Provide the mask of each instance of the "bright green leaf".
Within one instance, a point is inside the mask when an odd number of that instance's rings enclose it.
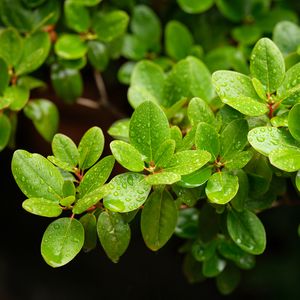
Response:
[[[181,178],[181,176],[179,174],[167,171],[168,172],[164,172],[164,171],[162,172],[151,174],[145,177],[145,181],[150,185],[155,185],[172,184],[179,181]]]
[[[199,98],[193,98],[189,103],[188,107],[187,112],[188,117],[192,125],[197,125],[198,123],[203,122],[214,125],[213,124],[215,123],[215,118],[213,113],[211,109],[205,101]]]
[[[202,185],[210,178],[212,171],[210,166],[207,167],[203,168],[202,168],[191,173],[187,175],[181,176],[181,180],[178,184],[183,187],[188,188],[192,188],[197,187]]]
[[[109,55],[107,47],[104,43],[97,41],[89,41],[88,44],[88,51],[87,53],[89,61],[96,70],[101,71],[105,70],[109,62]]]
[[[75,2],[65,1],[64,6],[64,12],[67,26],[71,29],[75,31],[80,33],[85,32],[87,32],[90,26],[90,22],[91,22],[89,13],[88,9],[84,7],[85,6],[78,4],[73,3]]]
[[[269,155],[270,163],[276,167],[287,172],[294,172],[300,170],[300,148],[283,148],[279,149],[275,149],[271,151]]]
[[[154,155],[154,161],[156,168],[163,168],[166,166],[167,166],[173,155],[175,150],[175,141],[171,139],[167,139],[169,140],[164,141],[157,150]]]
[[[227,159],[224,163],[227,169],[242,169],[251,159],[253,155],[254,154],[250,151],[241,151],[243,152],[238,152],[234,154]]]
[[[297,105],[293,106],[288,115],[288,127],[291,134],[296,140],[300,141],[300,128],[299,124],[300,120],[300,104],[295,104]]]
[[[125,141],[129,141],[129,127],[130,119],[120,119],[112,124],[107,133],[116,139]]]
[[[177,0],[177,2],[183,11],[187,12],[185,13],[195,14],[203,12],[207,10],[214,4],[214,0],[201,0],[203,1],[195,0]]]
[[[33,214],[45,217],[55,217],[59,216],[62,212],[62,208],[59,204],[52,201],[53,200],[49,200],[42,198],[31,198],[26,200],[22,203],[22,207],[27,211]]]
[[[29,99],[29,90],[20,86],[12,85],[14,86],[9,86],[4,92],[3,98],[6,98],[9,103],[10,103],[9,107],[11,110],[18,111],[22,109],[26,104]]]

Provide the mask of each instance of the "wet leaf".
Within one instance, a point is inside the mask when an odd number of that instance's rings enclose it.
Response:
[[[287,172],[294,172],[300,170],[300,148],[282,148],[280,149],[276,149],[270,152],[269,156],[270,162],[273,165],[278,168]]]
[[[19,86],[9,86],[4,92],[3,98],[7,98],[6,99],[10,104],[9,103],[9,108],[14,111],[18,111],[22,109],[26,104],[29,99],[29,90],[23,87]]]
[[[7,145],[9,141],[11,133],[12,128],[11,123],[8,117],[3,113],[1,113],[0,116],[0,151],[2,151]]]
[[[163,168],[167,166],[170,160],[171,160],[175,150],[175,141],[171,139],[168,139],[160,145],[160,146],[155,153],[154,158],[154,162],[156,167],[159,168]]]
[[[177,2],[183,11],[187,12],[185,13],[195,14],[203,12],[209,9],[214,3],[214,1],[212,0],[205,0],[201,1],[195,0],[177,0]]]
[[[83,32],[87,32],[90,26],[91,21],[88,9],[82,5],[74,3],[73,1],[66,1],[64,4],[64,13],[67,26],[71,29],[79,33]]]
[[[84,241],[83,250],[86,252],[90,251],[96,248],[97,242],[97,223],[96,218],[94,214],[86,213],[88,214],[83,215],[79,220],[82,225],[84,229]]]
[[[300,118],[300,104],[295,104],[297,105],[293,106],[288,115],[288,127],[291,134],[296,140],[300,141],[300,128],[299,124]]]
[[[46,217],[55,217],[59,216],[62,212],[62,208],[59,204],[52,201],[53,200],[48,200],[44,198],[31,198],[26,200],[22,203],[22,207],[27,211],[30,213],[41,216]]]
[[[162,172],[151,174],[145,177],[145,181],[150,185],[155,185],[172,184],[179,181],[181,178],[181,176],[179,174],[171,172],[165,171]]]
[[[183,187],[188,188],[192,188],[200,186],[204,184],[210,177],[212,173],[212,168],[209,166],[208,166],[195,171],[187,175],[185,175],[181,176],[181,180],[178,184]]]
[[[190,121],[193,126],[196,125],[201,122],[207,123],[213,125],[215,124],[215,118],[213,113],[211,109],[205,101],[199,98],[193,98],[189,103],[187,111],[187,114]]]
[[[203,265],[202,272],[204,276],[209,278],[218,276],[224,269],[226,266],[226,261],[221,258],[220,258],[216,253],[202,263],[204,264]]]
[[[122,119],[117,121],[112,124],[107,133],[116,139],[126,141],[126,142],[129,141],[129,126],[130,120],[128,119]]]

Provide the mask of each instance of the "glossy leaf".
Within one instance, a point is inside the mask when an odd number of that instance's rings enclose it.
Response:
[[[181,178],[181,176],[179,174],[171,172],[166,172],[164,171],[162,172],[151,174],[145,177],[145,181],[150,185],[155,185],[172,184],[179,181]]]
[[[102,130],[98,127],[97,128],[96,126],[91,128],[87,131],[85,133],[81,139],[79,145],[78,144],[79,160],[79,168],[82,169],[86,169],[90,167],[95,164],[100,157],[103,151],[104,145],[104,138]]]
[[[203,122],[214,125],[215,121],[214,114],[208,105],[205,101],[199,98],[193,98],[189,103],[188,107],[187,112],[188,117],[192,125],[196,125],[201,122]]]
[[[165,45],[166,51],[169,56],[175,60],[183,59],[188,56],[194,43],[193,38],[187,27],[183,24],[177,21],[173,20],[166,25],[165,34]]]
[[[122,50],[122,54],[125,58],[137,61],[142,59],[146,57],[147,51],[146,46],[143,42],[138,36],[131,34],[126,34],[124,37],[123,41]]]
[[[227,228],[230,236],[237,245],[238,246],[245,251],[251,254],[257,255],[263,253],[265,249],[266,245],[266,235],[265,230],[263,225],[257,216],[253,213],[247,210],[241,212],[237,212],[232,209],[228,211],[227,220]]]
[[[132,116],[130,121],[129,132],[130,142],[140,153],[144,155],[147,162],[151,162],[157,150],[163,142],[169,138],[169,123],[165,115],[161,109],[156,105],[153,102],[147,101],[137,107]]]
[[[82,225],[84,229],[84,241],[83,250],[86,252],[93,250],[96,247],[97,243],[97,221],[95,215],[91,213],[86,213],[88,214],[83,215],[79,220]]]
[[[47,264],[54,268],[62,266],[66,264],[72,260],[80,251],[84,243],[84,231],[83,227],[80,222],[75,219],[69,218],[60,218],[51,223],[47,228],[43,236],[41,247],[41,253],[43,257]]]
[[[120,119],[112,124],[107,133],[116,139],[125,141],[129,141],[129,126],[130,120],[128,119]]]
[[[185,208],[187,209],[179,210],[178,214],[177,225],[176,223],[175,233],[176,235],[182,238],[191,239],[196,238],[196,237],[198,233],[198,229],[199,223],[198,225],[199,214],[198,210],[194,208]]]
[[[110,143],[110,148],[115,158],[122,166],[130,171],[137,172],[143,171],[144,169],[144,163],[142,155],[131,145],[125,142],[121,141],[114,141]]]
[[[89,41],[88,44],[88,53],[87,51],[88,58],[93,67],[97,70],[101,71],[105,70],[109,62],[109,55],[107,47],[104,43],[97,41]]]
[[[7,145],[9,141],[11,133],[12,127],[11,123],[8,117],[2,112],[0,115],[0,151],[2,151]]]
[[[32,120],[35,127],[40,134],[41,134],[44,139],[50,142],[58,129],[59,117],[59,113],[57,108],[54,103],[48,100],[44,99],[36,99],[34,100],[30,100],[28,104],[24,107],[24,112],[27,117]]]
[[[81,197],[99,188],[106,182],[110,175],[112,171],[115,162],[114,157],[111,155],[105,157],[98,162],[91,168],[86,172],[81,181],[78,187],[78,192],[80,196]]]
[[[62,188],[63,186],[63,178],[61,174],[58,169],[51,164],[47,159],[38,154],[32,154],[24,150],[18,150],[14,152],[12,163],[12,172],[15,180],[22,192],[29,198],[45,198],[54,202],[54,203],[58,203],[63,196]]]
[[[207,151],[199,150],[186,150],[184,151],[178,152],[174,154],[171,160],[164,170],[168,172],[172,172],[176,173],[180,175],[186,175],[191,173],[199,169],[203,166],[210,160],[211,156]]]
[[[48,56],[50,49],[51,45],[50,40],[48,33],[41,31],[31,35],[24,39],[23,48],[23,53],[15,69],[17,75],[21,75],[25,74],[30,73],[39,68],[44,62]]]
[[[296,175],[295,181],[297,189],[298,189],[299,192],[300,190],[300,170],[299,170]]]
[[[166,191],[162,190],[163,191],[155,191],[151,194],[146,203],[142,211],[141,218],[141,229],[142,235],[147,247],[154,251],[156,251],[165,245],[172,235],[175,229],[177,221],[177,209],[174,201],[170,193]]]
[[[234,154],[228,159],[224,162],[225,165],[228,170],[239,169],[241,169],[246,166],[246,165],[251,159],[253,155],[254,154],[250,151],[241,151],[243,152],[238,152]]]
[[[300,170],[300,148],[282,148],[280,149],[276,149],[270,152],[269,156],[270,162],[273,165],[278,168],[287,172],[294,172]]]
[[[183,187],[188,188],[192,188],[200,186],[204,184],[210,177],[212,173],[211,167],[209,165],[208,167],[202,168],[191,173],[190,174],[181,176],[181,180],[178,184]]]
[[[12,110],[17,111],[21,110],[26,104],[29,99],[29,90],[20,86],[10,86],[5,90],[3,98],[7,98],[6,99],[10,104],[9,103],[9,108]]]
[[[83,32],[87,32],[90,26],[91,21],[88,9],[83,6],[84,5],[77,4],[71,1],[66,1],[64,4],[64,12],[67,26],[71,29],[75,31],[80,33]]]
[[[108,257],[115,263],[117,263],[119,259],[124,253],[128,247],[131,235],[130,229],[129,225],[125,222],[120,214],[107,211],[103,211],[100,215],[97,222],[97,232],[102,246]]]
[[[168,139],[160,145],[160,146],[155,153],[154,158],[154,160],[156,168],[163,168],[166,166],[167,166],[173,155],[175,150],[175,141],[171,139]]]
[[[204,276],[209,278],[214,277],[215,277],[221,273],[224,269],[226,266],[226,261],[221,258],[216,254],[215,254],[203,262],[203,265],[202,272]]]
[[[5,61],[0,57],[0,96],[1,96],[7,87],[9,83],[9,78],[8,67]],[[7,106],[10,103],[3,103],[3,99],[0,98],[0,108]],[[4,102],[8,102],[6,101],[4,100]]]
[[[96,14],[93,19],[92,26],[97,36],[100,41],[110,42],[124,34],[126,30],[129,21],[129,17],[125,11],[118,10],[114,10],[106,13],[101,12],[101,11]]]
[[[195,14],[203,12],[209,9],[214,3],[214,1],[212,0],[205,0],[201,1],[195,0],[177,0],[178,3],[182,10],[186,12],[186,13]]]
[[[145,180],[144,175],[136,173],[124,173],[118,175],[112,179],[109,183],[111,190],[110,194],[105,197],[103,202],[105,207],[111,211],[120,212],[127,212],[132,211],[138,208],[143,205],[146,200],[151,189],[151,187]]]
[[[252,52],[250,59],[250,69],[252,76],[260,80],[264,86],[267,93],[273,93],[280,86],[285,74],[285,65],[283,57],[279,49],[270,39],[266,38],[261,38],[256,44]]]
[[[293,106],[289,113],[288,118],[288,127],[291,134],[296,140],[300,141],[300,128],[299,124],[300,118],[300,104],[295,104],[297,105]]]
[[[162,69],[154,63],[149,61],[141,61],[135,65],[135,66],[131,76],[131,85],[128,91],[128,99],[130,104],[136,109],[142,102],[147,101],[152,101],[158,104],[161,104],[163,99],[163,92],[165,76]]]
[[[31,198],[26,200],[22,203],[22,207],[27,211],[30,213],[41,216],[46,217],[55,217],[59,216],[62,212],[62,208],[59,204],[52,201],[53,200],[48,200],[44,198]]]
[[[218,204],[225,204],[232,200],[237,193],[239,186],[238,182],[238,178],[235,176],[225,172],[217,172],[212,175],[208,180],[207,185],[205,189],[206,194],[210,202]]]
[[[76,4],[85,6],[89,7],[94,6],[100,3],[103,0],[68,0],[68,2]]]

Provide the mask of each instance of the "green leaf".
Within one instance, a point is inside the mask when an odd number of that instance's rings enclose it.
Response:
[[[79,33],[86,32],[88,31],[91,22],[89,12],[87,8],[82,5],[73,3],[74,2],[66,1],[64,4],[64,11],[66,23],[69,28]]]
[[[75,186],[73,182],[70,180],[66,180],[65,182],[64,180],[63,189],[63,193],[64,197],[73,196],[75,196],[76,192]]]
[[[277,23],[273,31],[273,40],[280,50],[284,55],[287,55],[291,53],[296,52],[297,48],[300,43],[300,29],[296,24],[289,21],[282,21],[278,23]]]
[[[96,204],[103,198],[108,195],[111,191],[111,186],[107,185],[104,185],[100,187],[89,192],[82,196],[82,198],[78,199],[72,210],[73,214],[80,214],[92,207]]]
[[[137,36],[149,50],[156,50],[158,44],[159,44],[161,36],[161,27],[160,20],[151,8],[145,5],[135,5],[132,14],[130,27],[135,36]]]
[[[86,54],[87,50],[87,46],[86,44],[80,36],[75,34],[62,34],[64,35],[60,36],[55,44],[55,53],[60,57],[67,60],[78,59],[82,57]]]
[[[43,257],[47,264],[54,268],[62,266],[66,264],[72,260],[80,251],[84,243],[84,231],[83,227],[80,222],[75,219],[69,218],[60,218],[51,223],[47,228],[43,236],[41,247],[41,253]]]
[[[200,150],[205,150],[211,154],[211,161],[215,161],[217,158],[220,152],[220,141],[219,136],[217,132],[214,127],[206,123],[200,123],[198,124],[195,136],[195,144],[197,149]]]
[[[45,82],[41,80],[31,76],[25,76],[27,75],[20,77],[17,82],[17,85],[20,86],[21,86],[29,90],[35,89],[38,88],[46,87],[46,83]]]
[[[220,150],[220,154],[223,159],[227,159],[230,158],[236,153],[244,149],[244,148],[247,143],[248,124],[246,120],[244,119],[239,119],[231,122],[227,125],[221,133],[220,138],[220,142],[221,146]]]
[[[199,98],[193,98],[189,103],[187,111],[187,114],[190,121],[193,126],[199,124],[197,123],[204,122],[213,125],[215,122],[215,118],[213,112],[205,101]]]
[[[170,193],[164,190],[160,191],[155,191],[151,194],[146,203],[142,211],[141,218],[141,230],[143,238],[148,248],[149,248],[153,251],[157,251],[159,249],[164,246],[171,237],[175,229],[177,221],[177,209],[174,201]]]
[[[146,200],[151,189],[151,187],[145,180],[144,175],[136,173],[124,173],[114,177],[109,184],[112,190],[110,194],[105,197],[103,202],[105,207],[111,211],[120,212],[127,212],[132,211],[138,208],[143,205]]]
[[[81,181],[78,187],[78,192],[81,198],[85,195],[99,188],[106,182],[110,175],[113,168],[114,164],[115,161],[113,156],[111,155],[105,157],[98,162],[91,168],[86,172]]]
[[[22,207],[27,211],[30,213],[41,216],[46,217],[55,217],[59,216],[62,212],[62,208],[59,204],[52,201],[53,200],[48,200],[44,198],[31,198],[26,200],[22,203]]]
[[[103,0],[66,0],[69,2],[73,4],[81,5],[83,6],[87,6],[89,7],[94,6],[100,3]]]
[[[129,61],[127,62],[125,62],[119,69],[117,75],[119,82],[123,83],[121,84],[129,85],[131,80],[131,76],[135,67],[136,63],[137,62]]]
[[[59,113],[57,108],[54,103],[48,100],[44,99],[36,99],[34,100],[30,100],[24,108],[24,112],[27,117],[32,120],[34,125],[37,130],[42,136],[44,139],[50,142],[58,129],[59,117]]]
[[[255,90],[257,94],[260,98],[261,99],[265,101],[267,101],[267,95],[266,95],[264,87],[262,83],[256,78],[252,78],[252,83]]]
[[[177,21],[173,20],[167,23],[165,30],[165,46],[166,52],[172,59],[177,60],[183,59],[188,56],[194,43],[193,38],[188,28],[183,24]]]
[[[299,124],[300,116],[300,104],[295,104],[297,105],[293,106],[289,113],[288,118],[288,127],[291,134],[296,140],[300,141],[300,128]]]
[[[115,263],[117,263],[121,255],[123,255],[127,248],[129,244],[131,236],[130,228],[128,224],[124,221],[121,215],[117,213],[107,211],[103,211],[99,216],[97,224],[97,232],[102,246],[108,257]]]
[[[122,54],[125,58],[138,61],[146,57],[147,51],[146,46],[143,42],[138,36],[131,34],[126,34],[124,37],[123,41],[122,50]]]
[[[198,233],[198,229],[199,223],[198,225],[199,214],[198,210],[195,208],[185,208],[187,209],[180,210],[179,209],[177,222],[175,230],[175,234],[181,238],[190,239],[196,238],[196,237]]]
[[[241,151],[243,152],[238,152],[234,154],[224,162],[223,163],[225,164],[226,168],[230,170],[235,169],[242,169],[251,159],[253,155],[254,154],[250,151]]]
[[[32,154],[24,150],[18,150],[14,152],[12,160],[12,172],[15,180],[22,192],[29,198],[45,198],[54,202],[54,203],[58,203],[63,196],[62,188],[64,179],[58,169],[51,164],[47,159],[42,156],[38,154]]]
[[[208,180],[207,185],[205,189],[206,194],[210,202],[218,204],[225,204],[232,200],[237,193],[239,187],[238,178],[235,176],[225,172],[217,172],[212,175]]]
[[[169,161],[171,160],[175,150],[175,141],[171,139],[168,139],[162,143],[155,153],[154,158],[155,167],[158,168],[163,168],[168,165]]]
[[[251,45],[253,44],[261,37],[262,33],[261,29],[255,25],[253,24],[247,24],[237,27],[235,27],[232,31],[232,35],[235,40],[244,45]]]
[[[300,190],[300,170],[299,170],[296,175],[295,179],[295,183],[298,190],[299,192]]]
[[[237,245],[238,246],[245,251],[251,254],[258,255],[263,253],[265,249],[266,245],[266,235],[265,230],[263,225],[257,216],[253,213],[247,210],[241,212],[237,212],[230,208],[227,215],[227,228],[230,236]]]
[[[96,126],[91,128],[87,131],[86,132],[81,139],[78,147],[79,157],[79,168],[85,170],[83,169],[87,169],[90,167],[95,164],[100,157],[103,151],[104,145],[104,136],[102,131],[98,126],[97,128]]]
[[[29,90],[19,86],[13,85],[14,86],[10,86],[5,90],[3,98],[6,98],[6,102],[7,100],[10,104],[9,103],[9,108],[14,111],[18,111],[22,109],[26,104],[29,99]]]
[[[276,149],[270,152],[269,156],[270,162],[273,165],[278,168],[287,172],[294,172],[300,170],[300,148],[282,148],[280,149]]]
[[[187,279],[189,283],[193,284],[194,283],[202,282],[206,279],[205,278],[202,273],[202,264],[195,260],[193,256],[189,253],[184,257],[183,266],[183,270],[184,274]]]
[[[109,62],[109,55],[107,47],[104,43],[97,41],[89,41],[88,44],[88,53],[87,51],[88,58],[90,62],[95,69],[99,71],[104,71],[106,68]]]
[[[75,195],[71,195],[73,196],[68,196],[62,199],[60,202],[61,205],[66,207],[70,207],[75,201]]]
[[[177,2],[183,11],[187,12],[185,13],[195,14],[203,12],[209,9],[214,3],[214,1],[212,0],[204,0],[200,1],[196,0],[177,0]]]
[[[130,119],[122,119],[117,121],[112,124],[107,133],[116,139],[125,141],[129,141],[129,127]]]
[[[212,173],[212,170],[211,166],[207,166],[209,167],[202,168],[191,173],[187,175],[181,176],[181,180],[178,184],[183,187],[188,188],[192,188],[200,186],[204,184],[210,177]]]
[[[219,291],[222,295],[228,295],[232,293],[236,288],[238,285],[240,281],[240,272],[236,267],[229,265],[228,265],[223,272],[216,277],[216,284]]]
[[[9,75],[8,71],[8,67],[5,61],[0,57],[0,95],[4,94],[3,93],[6,89],[9,83],[10,78]],[[6,103],[8,101],[4,101],[5,103],[3,103],[3,100],[1,96],[0,100],[0,109],[1,109],[9,104],[10,103]]]
[[[161,104],[163,97],[163,90],[164,86],[165,76],[162,69],[156,64],[150,61],[141,61],[135,65],[131,77],[131,85],[128,91],[128,99],[133,108],[137,107],[143,102],[148,101],[152,101],[158,104]]]
[[[145,177],[145,181],[150,185],[159,185],[168,184],[172,184],[179,181],[181,178],[181,176],[179,174],[171,172],[164,172],[164,171],[162,172],[151,174]]]
[[[203,262],[203,265],[202,272],[204,276],[209,278],[218,276],[224,269],[226,266],[226,261],[222,259],[216,254],[215,254]]]
[[[266,93],[270,94],[277,90],[277,89],[281,84],[283,80],[285,73],[285,65],[283,56],[278,48],[269,38],[263,38],[258,41],[253,49],[250,59],[250,69],[251,75],[261,81],[264,86]]]
[[[61,98],[68,103],[73,103],[79,97],[80,97],[83,91],[83,84],[80,72],[77,69],[65,68],[57,64],[53,64],[51,67],[51,78],[52,84],[57,95]]]
[[[259,116],[264,114],[269,111],[266,105],[267,104],[259,102],[259,97],[256,92],[249,77],[243,74],[232,71],[217,71],[213,73],[212,78],[214,84],[217,92],[223,103],[224,103],[232,107],[242,113],[249,116]]]
[[[142,155],[131,145],[125,142],[121,141],[114,141],[110,143],[110,148],[115,158],[122,166],[130,171],[137,172],[143,171],[144,169],[144,163]]]
[[[154,156],[156,152],[162,143],[169,138],[170,134],[169,129],[169,123],[163,111],[156,105],[153,102],[147,101],[139,105],[134,112],[131,118],[129,129],[130,142],[141,154],[145,156],[145,160],[149,162],[153,161]]]
[[[210,160],[211,156],[207,151],[201,150],[186,150],[184,151],[178,152],[174,154],[171,160],[164,170],[168,172],[172,172],[176,173],[180,175],[186,175],[191,173],[199,169],[203,166]]]
[[[1,114],[0,112],[0,151],[2,151],[7,145],[9,141],[11,133],[12,127],[11,123],[8,117],[2,112]]]
[[[15,69],[17,75],[19,76],[25,74],[30,73],[39,68],[44,62],[48,56],[51,46],[50,39],[48,33],[40,31],[32,35],[31,35],[24,39],[23,48],[23,53]]]
[[[277,127],[288,127],[288,115],[289,111],[286,111],[281,114],[278,114],[270,120],[272,126]]]
[[[78,163],[79,159],[79,153],[77,147],[73,141],[68,137],[66,135],[60,134],[56,134],[53,139],[52,144],[52,151],[55,157],[62,161],[62,162],[67,163],[70,167],[71,169],[76,167]]]
[[[3,58],[7,65],[12,66],[16,66],[19,61],[22,54],[23,41],[18,32],[13,28],[9,28],[2,30],[0,34],[0,42],[1,46],[0,53],[0,57]]]
[[[118,10],[114,10],[106,13],[99,11],[94,17],[92,23],[92,27],[100,41],[110,42],[124,34],[128,25],[129,17],[125,11]]]
[[[164,95],[165,95],[163,104],[167,107],[171,106],[175,103],[183,98],[199,97],[205,101],[209,101],[213,98],[214,92],[212,84],[211,75],[209,71],[202,61],[192,56],[188,56],[188,57],[180,61],[176,64],[168,75],[166,82],[165,90]]]
[[[264,155],[267,156],[274,150],[282,148],[286,148],[295,146],[295,142],[291,135],[285,129],[281,129],[274,127],[269,127],[264,126],[258,127],[253,129],[249,131],[248,136],[248,140],[251,145],[255,150]]]
[[[95,215],[90,213],[86,213],[88,214],[83,215],[79,220],[82,225],[84,229],[84,240],[83,251],[88,252],[96,248],[97,242],[97,221]]]

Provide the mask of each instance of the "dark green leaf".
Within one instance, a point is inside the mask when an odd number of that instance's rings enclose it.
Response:
[[[7,145],[9,141],[11,133],[12,128],[11,123],[8,117],[2,112],[1,114],[0,112],[0,151],[2,151]]]
[[[188,208],[180,210],[179,210],[177,222],[175,230],[175,234],[181,238],[190,239],[196,238],[198,234],[198,230],[199,224],[198,222],[199,218],[199,213],[197,209],[195,208]]]
[[[183,187],[188,188],[192,188],[197,187],[202,185],[210,178],[212,171],[212,170],[211,166],[207,166],[209,167],[202,168],[194,172],[187,175],[181,176],[181,180],[178,184]]]
[[[245,201],[248,196],[249,188],[249,183],[247,175],[244,170],[238,169],[234,171],[234,176],[235,174],[238,178],[239,188],[237,193],[233,199],[231,200],[231,204],[234,208],[234,209],[238,211],[242,211],[243,210],[245,205]]]
[[[221,274],[217,276],[216,281],[216,283],[217,287],[221,294],[226,295],[230,294],[235,290],[238,285],[240,281],[240,271],[235,267],[229,264]]]
[[[193,98],[189,103],[187,111],[187,114],[190,121],[193,126],[199,124],[197,123],[204,122],[213,125],[215,122],[215,118],[213,112],[205,101],[199,98]]]
[[[218,276],[224,269],[226,266],[226,261],[222,259],[216,254],[215,254],[203,262],[203,265],[202,272],[205,277],[209,277],[209,278]]]
[[[9,79],[8,67],[5,61],[0,57],[0,94],[1,96],[7,87],[9,83],[10,77]],[[6,103],[7,101],[4,101],[5,102],[4,104],[3,101],[1,98],[0,99],[0,109],[1,109],[9,104],[10,103]]]
[[[86,252],[93,250],[96,246],[97,242],[97,223],[96,218],[94,214],[87,213],[81,217],[79,221],[80,221],[84,229],[84,241],[83,250]]]
[[[89,41],[88,44],[88,53],[87,51],[88,58],[90,62],[95,69],[99,71],[104,71],[106,68],[109,62],[109,55],[107,47],[104,43],[97,41]]]
[[[41,247],[41,253],[46,263],[55,268],[62,266],[66,264],[72,260],[80,251],[84,243],[84,231],[83,227],[80,222],[75,219],[69,218],[60,218],[51,223],[47,228],[43,236]]]
[[[225,165],[228,170],[237,169],[242,169],[251,159],[253,155],[254,154],[250,151],[241,151],[243,152],[238,152],[234,154],[228,159],[224,162]]]
[[[90,17],[88,9],[83,6],[84,5],[77,4],[71,1],[65,1],[64,6],[64,12],[67,26],[71,29],[75,31],[80,33],[85,32],[87,32],[90,26]]]
[[[143,41],[143,40],[138,37],[138,36],[131,34],[126,34],[124,37],[123,41],[122,50],[122,55],[126,58],[131,60],[135,60],[137,61],[142,59],[146,57],[147,51],[146,46]]]

